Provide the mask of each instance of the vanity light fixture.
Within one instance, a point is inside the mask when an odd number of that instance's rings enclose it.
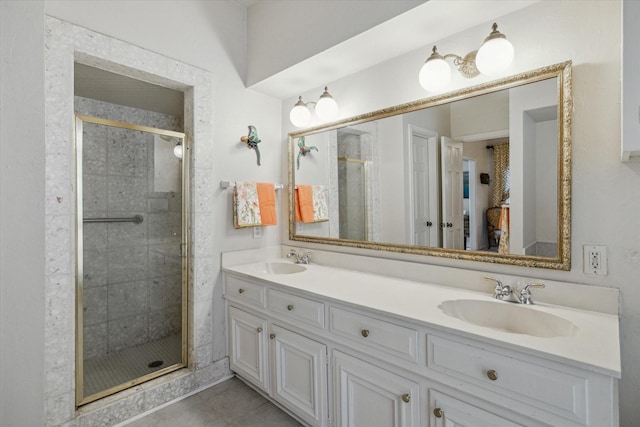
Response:
[[[300,95],[297,103],[294,106],[290,112],[290,120],[293,125],[300,128],[305,127],[311,122],[311,111],[308,105],[314,105],[316,114],[319,120],[323,122],[331,121],[337,117],[338,111],[338,106],[336,102],[329,93],[327,87],[325,87],[324,91],[317,102],[309,102],[305,103]]]
[[[422,67],[419,73],[419,80],[422,87],[430,92],[441,90],[447,87],[451,79],[451,68],[445,59],[453,58],[453,63],[464,77],[473,78],[481,74],[492,76],[499,74],[512,63],[514,55],[513,45],[507,40],[505,35],[498,31],[497,23],[493,23],[491,33],[487,36],[478,50],[470,52],[463,57],[453,54],[440,55],[437,51],[437,47],[433,46],[432,53]]]

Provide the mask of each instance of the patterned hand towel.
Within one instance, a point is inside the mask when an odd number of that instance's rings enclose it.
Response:
[[[233,195],[234,228],[243,228],[247,227],[260,226],[262,222],[258,197],[257,186],[255,182],[237,182],[236,184]]]
[[[314,219],[314,222],[319,222],[328,221],[329,217],[327,199],[327,188],[324,186],[315,185],[312,186]]]
[[[261,226],[277,225],[276,201],[275,196],[275,186],[271,183],[257,183],[257,191],[259,203],[259,207],[261,218]]]

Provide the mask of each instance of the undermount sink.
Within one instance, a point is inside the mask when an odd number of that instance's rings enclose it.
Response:
[[[306,267],[300,264],[277,262],[266,262],[264,263],[258,264],[257,269],[259,273],[266,274],[282,275],[285,274],[293,274],[302,272],[306,271]]]
[[[449,300],[441,303],[439,307],[445,314],[475,325],[486,327],[506,332],[547,338],[563,336],[573,336],[578,328],[571,322],[559,316],[527,307],[519,304],[497,301],[465,300]]]

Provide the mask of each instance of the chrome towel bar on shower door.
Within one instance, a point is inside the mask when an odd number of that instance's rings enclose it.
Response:
[[[140,215],[136,215],[132,217],[116,217],[108,218],[110,217],[100,218],[83,218],[83,223],[111,222],[132,222],[136,224],[139,224],[143,222],[143,217]]]

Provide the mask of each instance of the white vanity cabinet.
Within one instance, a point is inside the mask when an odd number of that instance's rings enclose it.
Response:
[[[420,417],[419,412],[419,385],[415,382],[346,354],[336,350],[333,353],[333,370],[334,374],[333,387],[334,398],[333,409],[336,425],[346,427],[375,426],[402,427],[419,426]]]
[[[229,307],[228,311],[229,327],[229,356],[232,369],[261,389],[268,392],[269,388],[269,373],[267,349],[268,345],[267,334],[268,328],[267,321],[264,319],[233,307]]]
[[[270,328],[271,351],[270,351],[272,374],[271,396],[277,401],[287,407],[293,412],[311,425],[318,426],[326,426],[328,421],[327,396],[327,346],[281,327],[273,323]]]
[[[235,275],[227,271],[225,275],[225,297],[228,309],[229,353],[231,369],[310,426],[372,427],[513,426],[613,427],[618,425],[617,410],[617,379],[610,375],[537,352],[500,344],[487,339],[432,325],[388,312],[382,312],[336,298],[258,278]]]
[[[466,427],[470,426],[513,427],[519,427],[525,425],[529,426],[533,424],[523,424],[514,422],[467,403],[462,396],[454,397],[442,393],[435,389],[429,389],[429,427]]]
[[[310,426],[324,427],[328,426],[328,394],[327,387],[328,377],[327,370],[328,358],[326,345],[282,326],[272,315],[290,320],[294,324],[301,322],[312,325],[318,322],[324,325],[324,305],[311,300],[269,289],[270,303],[266,303],[267,287],[234,277],[226,276],[225,296],[228,308],[228,348],[231,369],[244,379],[263,391],[275,401],[285,407]]]

